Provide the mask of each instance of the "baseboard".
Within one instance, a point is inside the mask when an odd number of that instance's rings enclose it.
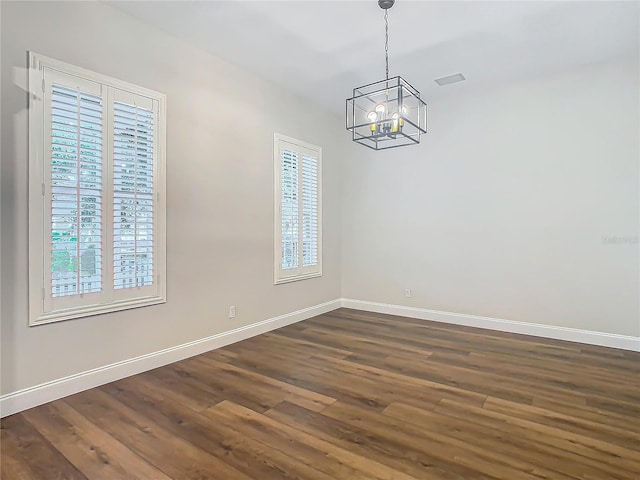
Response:
[[[581,343],[634,351],[640,351],[640,337],[628,336],[556,326],[545,325],[501,319],[433,310],[413,307],[350,299],[342,298],[342,307],[374,312],[414,318],[439,322],[487,329]]]
[[[136,374],[156,368],[218,348],[331,311],[341,306],[341,300],[338,299],[265,320],[246,326],[180,345],[83,372],[4,395],[0,397],[0,416],[3,417],[70,395]]]
[[[342,307],[440,322],[582,343],[635,351],[640,351],[640,338],[578,329],[544,325],[501,319],[359,300],[342,298],[265,320],[246,326],[180,345],[83,372],[0,396],[0,418],[70,395],[114,381],[175,362],[307,319]]]

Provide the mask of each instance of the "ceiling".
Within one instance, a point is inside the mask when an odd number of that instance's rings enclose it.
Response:
[[[524,1],[434,1],[398,0],[390,12],[390,76],[400,75],[419,89],[424,99],[475,89],[495,86],[619,57],[639,54],[639,2]],[[376,0],[301,1],[109,1],[111,5],[146,23],[296,92],[336,112],[344,112],[344,102],[354,87],[384,79],[384,15]],[[459,72],[463,73],[468,81],[443,87],[436,85],[434,79]]]

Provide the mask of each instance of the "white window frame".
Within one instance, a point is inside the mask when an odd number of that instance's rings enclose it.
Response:
[[[274,192],[274,281],[276,285],[322,276],[322,226],[323,222],[322,211],[322,147],[278,133],[274,133],[274,181],[275,185]],[[282,270],[282,209],[281,198],[282,194],[281,175],[281,150],[283,143],[296,147],[301,151],[311,151],[317,158],[317,181],[318,249],[317,254],[318,264],[313,266],[303,266],[300,260],[298,268]],[[300,168],[298,186],[300,193],[302,188],[302,168]],[[299,241],[299,258],[302,258],[302,236],[300,232]],[[302,217],[302,206],[300,206],[298,216]]]
[[[34,53],[29,51],[29,280],[29,325],[32,326],[166,302],[166,98],[164,94]],[[50,155],[46,150],[50,133],[45,127],[48,123],[46,82],[47,76],[56,76],[76,77],[78,84],[90,82],[103,88],[103,145],[102,149],[104,185],[112,187],[113,163],[113,127],[108,120],[112,118],[114,102],[126,98],[127,93],[143,97],[155,107],[154,166],[153,178],[154,186],[154,209],[153,226],[154,234],[153,257],[154,279],[153,287],[134,287],[125,295],[113,288],[113,192],[108,188],[103,189],[102,234],[102,291],[98,293],[79,294],[62,297],[64,301],[52,302],[50,273],[52,266],[48,250],[50,242],[50,227],[46,223],[50,217],[47,208],[50,203],[50,181],[47,175]]]

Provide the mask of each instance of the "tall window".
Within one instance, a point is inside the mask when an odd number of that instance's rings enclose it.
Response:
[[[161,94],[35,54],[30,53],[29,158],[29,215],[30,325],[165,302],[165,238],[164,161],[165,97]]]
[[[274,136],[275,185],[275,284],[320,276],[322,272],[321,239],[321,148],[277,133]]]

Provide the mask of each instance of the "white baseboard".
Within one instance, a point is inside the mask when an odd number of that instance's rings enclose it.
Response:
[[[0,416],[3,417],[70,395],[136,374],[156,368],[215,349],[328,312],[341,307],[341,300],[338,299],[275,317],[249,325],[194,341],[76,374],[4,395],[0,397]]]
[[[494,330],[581,343],[635,351],[640,351],[640,337],[627,336],[593,331],[523,322],[464,314],[455,313],[405,306],[350,299],[342,298],[342,307],[360,310],[414,318],[425,320]]]
[[[156,368],[215,349],[343,307],[446,323],[576,342],[635,351],[640,351],[640,337],[635,337],[554,326],[544,325],[419,308],[343,298],[320,304],[198,340],[72,375],[52,381],[0,396],[0,418],[73,394],[133,375]]]

